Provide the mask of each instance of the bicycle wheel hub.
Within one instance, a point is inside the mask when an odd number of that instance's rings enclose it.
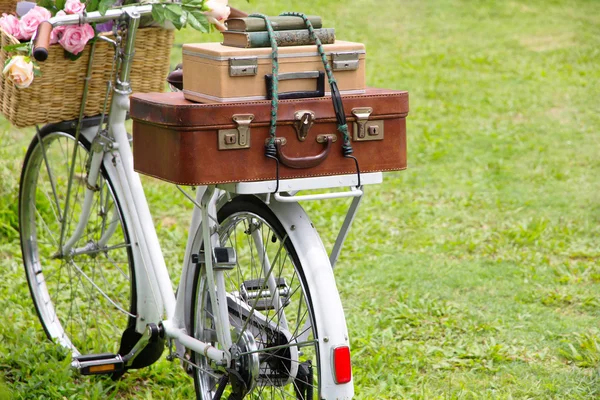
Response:
[[[230,380],[235,392],[242,396],[250,392],[255,386],[258,379],[260,362],[259,357],[256,351],[257,349],[256,342],[249,331],[241,332],[236,328],[232,331],[232,338],[234,342],[231,350],[232,360],[232,368],[230,371]]]

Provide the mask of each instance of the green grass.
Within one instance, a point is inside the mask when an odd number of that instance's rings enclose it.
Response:
[[[367,43],[367,79],[370,86],[409,90],[411,109],[408,120],[409,170],[386,175],[384,184],[369,189],[336,270],[351,335],[355,384],[358,399],[590,399],[600,397],[600,301],[598,294],[600,287],[600,68],[600,3],[592,0],[470,1],[465,0],[407,1],[394,0],[296,1],[256,1],[234,5],[271,14],[295,10],[322,15],[329,26],[335,26],[339,38]],[[36,318],[21,265],[15,212],[19,170],[32,130],[15,130],[6,123],[0,125],[0,305],[3,322],[0,328],[0,397],[31,398],[192,398],[194,386],[177,365],[164,360],[145,370],[133,371],[117,383],[105,379],[73,377],[63,352],[47,342]],[[174,188],[149,179],[144,179],[169,268],[177,276],[191,208]],[[341,200],[307,206],[327,245],[333,242],[347,202]],[[219,36],[180,32],[176,43],[219,40]],[[174,49],[173,64],[180,58],[180,48]]]

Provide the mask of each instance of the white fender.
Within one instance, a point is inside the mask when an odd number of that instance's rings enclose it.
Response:
[[[272,200],[269,207],[283,226],[297,253],[300,260],[313,305],[314,317],[318,330],[317,334],[319,342],[319,360],[321,368],[321,375],[319,379],[321,383],[320,400],[351,400],[354,394],[353,381],[339,385],[335,383],[332,357],[334,348],[341,346],[349,346],[348,333],[344,313],[327,252],[317,232],[303,208],[297,203],[282,203]],[[179,327],[191,332],[191,322],[185,317],[191,309],[193,300],[191,295],[193,279],[193,267],[187,257],[183,267],[182,280],[179,287],[180,293],[185,293],[184,306],[177,309],[176,314],[176,320]],[[199,245],[202,236],[198,234],[188,237],[188,250]],[[193,217],[190,232],[198,231],[201,222],[196,209]],[[227,201],[224,196],[220,201]]]
[[[342,400],[351,399],[354,394],[353,381],[339,385],[335,383],[332,357],[334,348],[341,346],[349,346],[348,332],[341,301],[336,285],[332,267],[329,261],[329,257],[317,232],[305,211],[298,203],[283,203],[272,200],[270,207],[284,227],[298,254],[303,270],[314,308],[314,318],[318,329],[319,351],[321,370],[320,380],[321,384],[320,399],[329,400]]]

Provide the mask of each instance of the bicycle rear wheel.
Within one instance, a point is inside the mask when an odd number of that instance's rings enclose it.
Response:
[[[231,270],[225,271],[225,278],[230,322],[232,330],[234,361],[233,366],[219,366],[202,354],[192,353],[191,360],[194,365],[194,376],[197,398],[201,400],[213,399],[218,392],[222,391],[223,399],[317,399],[319,395],[319,380],[320,372],[318,335],[314,320],[314,309],[301,265],[295,248],[278,219],[266,205],[252,196],[239,196],[228,202],[218,211],[220,241],[222,246],[232,247],[236,250],[237,262]],[[210,343],[217,348],[222,348],[217,339],[204,268],[198,268],[195,277],[191,318],[194,337]]]
[[[110,178],[102,170],[98,180],[88,224],[70,254],[62,254],[63,245],[72,235],[80,215],[85,192],[90,144],[82,136],[77,143],[72,132],[58,131],[47,125],[32,141],[26,155],[21,176],[19,196],[19,215],[21,246],[26,276],[37,313],[48,337],[70,350],[74,356],[94,353],[117,352],[123,331],[135,322],[136,307],[135,280],[129,236]],[[66,203],[73,148],[78,147],[68,208]]]

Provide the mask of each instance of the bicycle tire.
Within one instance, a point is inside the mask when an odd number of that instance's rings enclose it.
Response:
[[[241,366],[238,371],[226,371],[201,354],[192,352],[191,359],[197,399],[202,400],[213,399],[218,389],[224,391],[222,398],[281,399],[288,397],[307,400],[319,397],[319,385],[320,367],[317,328],[314,323],[314,308],[297,253],[283,226],[268,206],[253,196],[239,196],[226,203],[218,210],[219,232],[222,246],[234,247],[237,254],[237,263],[233,269],[225,272],[226,287],[229,298],[238,298],[236,306],[229,306],[230,323],[234,327],[233,339],[240,352],[250,351],[253,340],[258,357],[253,361],[250,354],[241,357],[236,361]],[[212,321],[203,268],[197,268],[194,279],[190,319],[194,336],[219,348],[213,330]],[[277,278],[278,293],[289,293],[278,300],[271,295],[261,298],[260,292],[268,286],[267,273]],[[268,272],[262,266],[268,264],[258,260],[258,249],[252,249],[258,242],[252,236],[252,229],[260,230],[260,240],[265,244],[263,254],[267,254],[271,267]],[[259,320],[263,317],[274,324],[260,327],[248,318],[243,319],[240,302],[253,311]],[[252,286],[256,295],[256,279],[262,279],[258,295],[253,299],[243,294],[244,288]],[[258,375],[254,379],[254,387],[248,388],[253,383],[247,372],[259,359]],[[284,348],[275,351],[263,350],[279,345],[284,337]],[[294,343],[305,343],[301,349],[295,345],[288,345]],[[244,329],[250,333],[251,339],[244,335]],[[264,309],[256,311],[261,301]],[[218,384],[228,378],[226,386]],[[240,311],[234,312],[235,307],[239,307]],[[298,352],[294,357],[294,348]]]
[[[123,331],[135,325],[136,303],[136,288],[129,232],[123,218],[121,206],[115,196],[112,183],[105,170],[101,168],[89,222],[74,249],[85,249],[80,254],[60,255],[61,218],[66,220],[65,238],[69,238],[78,218],[84,192],[86,188],[86,163],[91,144],[81,135],[77,144],[73,132],[56,125],[46,125],[33,139],[26,154],[21,175],[19,193],[19,214],[21,249],[29,288],[37,313],[46,334],[51,339],[71,351],[73,356],[96,353],[117,353]],[[79,145],[68,212],[65,211],[66,192],[73,147]],[[103,233],[112,231],[104,247],[94,249]]]

